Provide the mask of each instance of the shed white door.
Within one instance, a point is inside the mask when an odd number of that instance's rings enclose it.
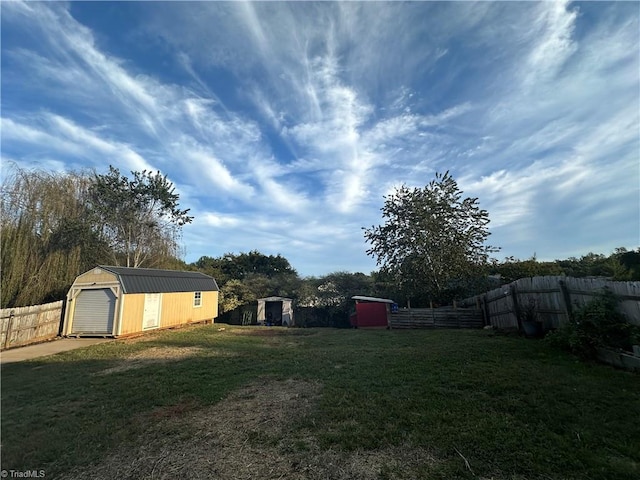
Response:
[[[81,291],[75,300],[75,306],[73,322],[72,334],[113,334],[113,324],[116,299],[115,294],[108,288],[106,289],[90,289]]]
[[[159,327],[160,316],[161,294],[159,293],[154,293],[152,294],[145,294],[144,310],[143,317],[143,330]]]

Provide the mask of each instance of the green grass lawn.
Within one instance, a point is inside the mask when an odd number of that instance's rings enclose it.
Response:
[[[246,445],[255,457],[268,442],[271,457],[281,454],[288,464],[276,464],[283,478],[329,478],[640,479],[640,375],[581,362],[538,341],[497,335],[484,331],[447,330],[385,331],[232,327],[216,324],[154,334],[136,341],[119,341],[2,367],[2,468],[6,470],[45,470],[49,479],[100,470],[96,465],[131,454],[129,478],[171,478],[169,468],[177,468],[178,460],[170,455],[182,445],[211,442],[204,426],[190,421],[207,411],[209,433],[215,422],[226,425],[236,440],[217,444],[218,455],[241,454]],[[283,401],[291,411],[306,402],[290,423],[270,423],[255,416],[280,411]],[[277,392],[289,381],[304,385],[309,395],[296,391],[278,401]],[[273,391],[260,397],[255,386],[272,385]],[[219,472],[218,478],[243,478],[239,473]],[[251,464],[245,457],[237,457],[235,465]],[[270,478],[266,471],[250,478]]]

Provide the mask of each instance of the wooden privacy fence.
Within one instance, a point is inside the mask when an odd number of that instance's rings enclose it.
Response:
[[[543,277],[523,278],[483,294],[468,298],[460,302],[460,306],[473,306],[482,311],[485,323],[500,328],[518,328],[518,317],[522,318],[527,309],[533,309],[546,329],[556,328],[568,321],[572,311],[586,304],[606,287],[612,291],[620,300],[619,308],[631,324],[640,325],[640,282],[618,282],[595,278],[578,278],[559,276],[545,276]]]
[[[433,328],[437,327],[452,328],[482,328],[484,324],[481,310],[474,308],[441,307],[438,308],[403,309],[391,314],[389,326],[393,329],[412,328]]]
[[[58,336],[65,302],[61,301],[39,305],[4,309],[0,309],[0,350],[18,346],[22,346],[42,341],[49,340]]]

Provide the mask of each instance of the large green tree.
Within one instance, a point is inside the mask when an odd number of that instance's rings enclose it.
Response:
[[[298,290],[297,307],[302,307],[297,310],[297,321],[300,325],[313,326],[327,326],[343,328],[349,326],[349,315],[355,308],[355,303],[352,297],[356,295],[374,296],[373,278],[360,272],[354,273],[339,271],[320,277],[308,277],[302,280]]]
[[[286,258],[280,255],[266,255],[256,250],[247,253],[243,252],[238,254],[227,253],[220,257],[204,256],[191,265],[192,267],[215,278],[221,288],[220,305],[222,312],[227,312],[240,306],[254,303],[256,299],[271,296],[296,297],[300,282],[297,273]]]
[[[63,298],[69,286],[79,273],[107,260],[111,253],[107,244],[101,241],[91,225],[87,201],[87,192],[90,182],[90,175],[80,172],[55,173],[9,167],[2,181],[0,218],[1,238],[1,279],[2,307],[33,305]]]
[[[89,189],[90,209],[94,216],[94,223],[98,230],[101,238],[108,243],[114,253],[112,260],[117,266],[123,264],[129,267],[156,266],[165,258],[179,256],[179,236],[182,226],[192,221],[193,217],[188,215],[189,209],[183,210],[179,208],[179,197],[172,183],[158,171],[154,173],[150,171],[132,172],[132,180],[120,174],[119,170],[111,166],[107,174],[96,174]]]
[[[615,281],[631,281],[640,279],[640,248],[636,251],[630,251],[623,247],[618,247],[608,256],[591,252],[584,255],[579,258],[573,257],[551,262],[547,261],[539,262],[534,254],[529,260],[521,260],[512,256],[505,258],[503,262],[494,261],[489,269],[490,273],[499,277],[499,281],[504,284],[526,277],[557,275],[564,275],[572,277],[602,277],[611,279]]]
[[[629,251],[623,247],[615,248],[614,254],[610,257],[613,264],[614,275],[618,275],[613,279],[626,280],[633,280],[635,281],[640,280],[640,247],[635,251]],[[622,267],[622,272],[620,272],[620,267]]]
[[[77,275],[97,265],[105,263],[126,263],[128,250],[115,237],[117,227],[133,236],[141,230],[143,243],[131,243],[135,247],[128,252],[135,265],[145,260],[147,265],[162,268],[185,268],[185,264],[177,258],[176,227],[191,220],[176,205],[178,198],[169,182],[161,175],[143,172],[130,181],[118,175],[114,169],[107,175],[98,175],[87,172],[49,172],[41,170],[28,170],[9,165],[3,175],[0,200],[1,256],[1,307],[9,307],[31,305],[62,299]],[[124,222],[137,218],[140,223],[133,221],[130,229],[123,228]],[[177,218],[178,225],[167,226]]]
[[[303,306],[322,307],[340,307],[347,312],[353,303],[352,296],[359,295],[372,296],[374,292],[373,280],[372,277],[359,272],[353,273],[342,271],[331,273],[321,277],[306,277],[302,282],[298,294],[298,298],[299,304]]]
[[[498,281],[503,284],[508,283],[526,277],[544,276],[551,275],[562,275],[564,272],[557,262],[542,262],[538,261],[534,253],[532,257],[526,260],[521,260],[511,256],[505,258],[503,262],[493,261],[489,269],[489,273],[498,277]]]
[[[480,274],[481,268],[487,264],[490,253],[499,250],[485,244],[489,234],[489,213],[480,208],[477,198],[463,197],[463,193],[449,172],[437,173],[435,179],[423,188],[410,188],[403,185],[386,197],[382,209],[384,224],[365,229],[364,236],[371,246],[366,253],[376,258],[383,271],[394,278],[403,293],[409,298],[427,297],[436,301],[446,301],[447,293],[453,289],[460,289],[460,282]]]

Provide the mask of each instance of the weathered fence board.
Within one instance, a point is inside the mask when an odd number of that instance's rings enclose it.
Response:
[[[482,312],[479,309],[467,308],[440,307],[442,308],[408,309],[399,310],[397,313],[392,313],[390,319],[390,328],[394,329],[411,328],[483,328],[483,322]]]
[[[22,346],[54,338],[58,335],[64,306],[64,301],[32,306],[3,309],[0,310],[0,351],[12,347]]]
[[[619,309],[627,318],[630,323],[640,325],[640,282],[618,282],[597,278],[578,278],[559,276],[546,276],[542,277],[523,278],[481,295],[471,297],[460,302],[461,306],[482,305],[486,323],[499,328],[518,328],[518,313],[522,313],[532,305],[546,328],[555,328],[567,322],[572,311],[586,304],[606,287],[620,298]]]

